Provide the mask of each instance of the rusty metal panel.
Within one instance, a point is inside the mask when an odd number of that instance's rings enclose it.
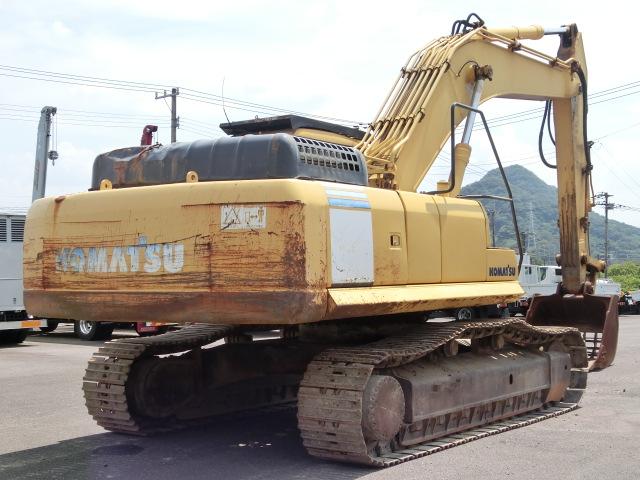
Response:
[[[593,347],[589,356],[589,369],[604,369],[612,364],[616,354],[618,335],[618,296],[576,295],[565,295],[555,294],[546,296],[534,296],[527,312],[526,320],[533,325],[544,326],[567,326],[579,329],[583,334],[592,336]]]
[[[30,313],[46,317],[109,321],[201,322],[231,324],[300,324],[328,319],[424,311],[462,306],[504,303],[518,298],[523,293],[516,280],[483,282],[408,285],[407,246],[403,204],[396,192],[351,186],[347,196],[345,186],[322,182],[295,180],[245,180],[241,182],[201,182],[98,191],[40,200],[33,205],[28,217],[25,241],[25,297]],[[332,249],[341,248],[340,238],[334,239],[329,220],[336,198],[345,211],[351,211],[345,200],[370,204],[373,274],[373,287],[342,286],[330,289],[335,260]],[[457,203],[482,224],[484,214],[476,202]],[[484,281],[487,250],[483,243],[479,257],[472,259]],[[458,250],[468,252],[463,241]],[[439,263],[438,251],[433,258]]]
[[[547,395],[546,402],[559,401],[563,399],[566,390],[570,385],[572,375],[577,372],[571,372],[571,366],[570,357],[567,353],[560,351],[547,351],[545,354],[550,358],[549,365],[550,387]],[[585,383],[581,388],[586,388],[586,378],[584,378]]]
[[[301,194],[301,186],[294,181],[245,182],[246,189],[238,190],[236,182],[200,183],[93,192],[37,202],[30,213],[25,250],[26,296],[30,313],[52,317],[131,321],[188,321],[246,323],[297,323],[322,318],[326,294],[326,227],[323,223],[326,201],[320,188]]]
[[[567,353],[557,352],[548,353],[506,349],[483,355],[468,353],[437,362],[422,360],[403,367],[392,369],[393,376],[401,381],[407,400],[405,421],[412,423],[424,419],[490,402],[548,389],[564,391],[569,384],[570,370],[570,358]]]

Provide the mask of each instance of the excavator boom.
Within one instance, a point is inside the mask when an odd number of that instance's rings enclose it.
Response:
[[[411,56],[374,121],[357,147],[366,157],[371,184],[378,187],[405,190],[416,190],[448,139],[453,137],[453,129],[466,120],[461,142],[451,147],[452,170],[449,182],[439,182],[437,195],[457,196],[471,152],[470,140],[476,109],[491,98],[504,98],[548,101],[553,109],[556,145],[556,164],[558,191],[560,252],[557,263],[562,267],[562,283],[557,297],[536,300],[528,318],[533,324],[578,326],[597,335],[607,331],[604,340],[594,339],[594,366],[607,367],[614,358],[617,338],[616,301],[610,297],[589,297],[588,308],[575,299],[593,293],[597,273],[604,270],[604,262],[591,258],[589,250],[589,213],[592,203],[590,146],[587,136],[587,70],[581,34],[575,24],[549,30],[539,26],[492,29],[477,25],[465,32],[438,39]],[[536,40],[547,34],[559,35],[560,45],[555,58],[521,44],[520,39]],[[472,108],[450,108],[461,100]],[[571,299],[563,300],[568,293]]]
[[[519,39],[539,37],[546,30],[541,27],[498,29],[476,28],[464,34],[440,38],[411,56],[378,115],[357,147],[366,157],[371,183],[379,187],[416,191],[452,133],[449,120],[450,106],[457,102],[466,103],[475,108],[493,98],[505,98],[531,100],[552,100],[557,142],[557,163],[563,279],[564,290],[579,294],[586,279],[587,265],[595,264],[591,260],[584,262],[584,256],[588,254],[588,212],[590,208],[590,185],[591,165],[584,136],[585,115],[583,98],[586,93],[586,68],[581,35],[573,25],[558,29],[546,29],[555,32],[560,31],[561,45],[557,57],[551,57],[521,44]],[[460,190],[469,151],[451,181],[439,189],[444,195],[455,196]],[[455,127],[476,113],[462,108],[453,111]],[[470,130],[466,128],[461,143],[469,149]],[[454,158],[460,157],[459,148],[451,152]],[[593,269],[603,269],[599,262]]]

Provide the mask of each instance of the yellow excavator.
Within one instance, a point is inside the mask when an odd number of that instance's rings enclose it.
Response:
[[[89,360],[83,386],[88,412],[107,430],[136,434],[163,432],[199,423],[216,415],[297,401],[299,431],[310,455],[383,468],[495,433],[532,423],[575,409],[586,387],[588,368],[605,368],[614,360],[617,340],[617,298],[593,296],[596,275],[605,265],[589,256],[588,236],[592,167],[587,136],[587,74],[581,36],[574,24],[561,27],[488,28],[477,15],[455,22],[451,32],[412,55],[367,131],[292,115],[223,124],[227,138],[119,149],[96,157],[90,191],[35,201],[27,216],[24,252],[24,293],[28,312],[39,317],[83,319],[100,322],[157,321],[189,323],[181,330],[154,337],[123,339],[106,343]],[[487,215],[478,198],[464,198],[460,194],[475,119],[487,124],[479,105],[493,97],[545,101],[555,125],[556,166],[558,182],[561,284],[556,295],[535,298],[526,317],[453,322],[427,320],[427,311],[505,303],[521,297],[515,251],[490,245]],[[450,178],[428,194],[416,192],[439,152],[449,144],[452,158]],[[548,56],[520,42],[557,34],[560,44],[557,56]],[[509,189],[493,139],[488,131],[497,164]],[[458,142],[456,128],[464,129]]]

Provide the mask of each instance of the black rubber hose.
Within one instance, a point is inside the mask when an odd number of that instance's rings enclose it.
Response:
[[[592,167],[590,152],[591,143],[588,141],[587,126],[588,100],[587,86],[587,82],[586,77],[582,69],[576,62],[573,66],[574,71],[578,74],[582,89],[583,113],[583,138],[587,167],[589,171],[593,168]]]
[[[556,169],[557,165],[550,164],[545,158],[542,145],[543,141],[544,130],[550,116],[551,110],[551,100],[546,100],[545,107],[540,128],[538,140],[538,145],[539,153],[541,160],[545,166],[549,168]]]
[[[547,128],[550,139],[555,147],[556,143],[551,127],[551,107],[550,107],[548,116],[547,117]]]
[[[482,27],[485,23],[484,20],[474,13],[470,13],[466,19],[457,20],[453,22],[451,33],[452,36],[462,33],[465,34],[472,30]],[[478,20],[475,22],[471,21],[474,17]]]

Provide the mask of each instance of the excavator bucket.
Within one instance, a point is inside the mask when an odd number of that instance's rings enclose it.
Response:
[[[566,326],[576,328],[583,333],[589,359],[589,370],[603,369],[611,365],[615,357],[618,338],[618,296],[576,295],[562,295],[557,293],[552,295],[534,296],[526,317],[528,323],[538,326]]]

